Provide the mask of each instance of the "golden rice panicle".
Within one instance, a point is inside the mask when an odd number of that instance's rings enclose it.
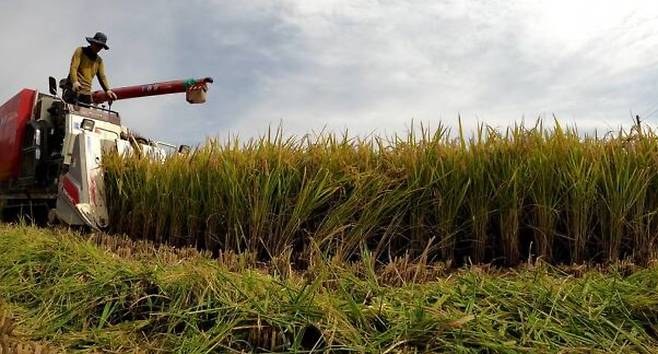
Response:
[[[638,126],[601,136],[581,134],[574,128],[561,126],[557,119],[550,126],[540,120],[530,127],[520,123],[503,131],[482,124],[473,132],[465,133],[461,125],[456,132],[445,126],[412,128],[408,134],[389,137],[350,137],[348,133],[323,133],[301,137],[287,136],[279,129],[242,143],[236,136],[225,141],[211,140],[188,155],[172,156],[163,163],[136,156],[106,155],[107,191],[113,231],[139,238],[178,246],[189,245],[213,251],[253,252],[261,261],[287,255],[300,266],[309,263],[311,253],[348,260],[359,259],[366,250],[382,263],[408,256],[462,263],[498,262],[513,265],[535,257],[558,263],[605,262],[628,258],[647,263],[656,253],[658,194],[658,139],[652,129]]]

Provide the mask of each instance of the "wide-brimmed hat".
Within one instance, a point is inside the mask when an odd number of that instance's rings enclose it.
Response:
[[[107,37],[104,33],[100,32],[97,32],[94,36],[93,38],[89,37],[86,37],[86,40],[91,44],[95,44],[93,43],[100,45],[104,47],[104,49],[108,50],[109,48],[106,43],[107,41]]]

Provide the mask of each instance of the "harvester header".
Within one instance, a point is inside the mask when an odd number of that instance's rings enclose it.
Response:
[[[198,79],[178,80],[141,85],[113,88],[112,90],[117,96],[117,100],[151,96],[162,95],[185,92],[187,101],[192,104],[205,103],[209,83],[213,83],[213,79],[209,77]],[[102,103],[108,101],[108,97],[104,91],[95,91],[92,95],[92,101],[96,104]]]

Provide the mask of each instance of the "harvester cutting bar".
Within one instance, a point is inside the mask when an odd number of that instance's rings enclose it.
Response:
[[[180,80],[163,82],[142,85],[113,88],[112,90],[117,96],[117,100],[151,96],[186,92],[188,95],[188,102],[193,103],[203,103],[205,100],[205,95],[202,101],[191,99],[191,91],[202,91],[204,94],[207,90],[207,84],[213,83],[213,79],[209,77],[205,78],[199,79]],[[92,95],[93,102],[97,104],[108,101],[108,98],[104,91],[95,91]]]

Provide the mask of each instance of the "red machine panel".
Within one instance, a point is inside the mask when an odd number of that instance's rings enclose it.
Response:
[[[0,107],[0,182],[5,182],[10,180],[19,176],[20,172],[20,165],[21,151],[26,125],[31,118],[33,108],[36,95],[36,91],[27,89],[24,89]]]

